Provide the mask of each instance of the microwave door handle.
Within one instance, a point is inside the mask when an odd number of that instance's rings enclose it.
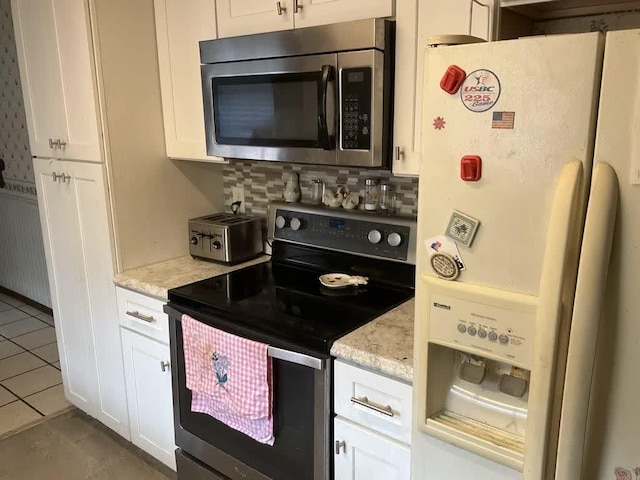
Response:
[[[328,131],[327,114],[327,107],[328,85],[332,77],[333,67],[330,65],[322,65],[321,82],[321,95],[319,96],[318,115],[319,139],[320,146],[325,150],[333,150],[333,143]]]

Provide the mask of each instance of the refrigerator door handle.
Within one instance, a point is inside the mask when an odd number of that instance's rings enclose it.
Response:
[[[583,167],[581,161],[575,160],[565,165],[561,171],[557,182],[547,229],[546,246],[541,272],[536,320],[536,336],[534,342],[533,359],[524,450],[523,478],[527,480],[544,478],[545,471],[555,375],[555,365],[554,361],[558,343],[559,329],[563,312],[563,300],[568,261],[570,257],[570,244],[574,230],[578,228],[577,221],[583,217],[578,211],[581,206],[581,196],[583,177]]]
[[[612,167],[605,163],[598,163],[594,169],[591,193],[587,212],[579,267],[568,351],[564,391],[561,414],[555,478],[559,480],[569,478],[583,479],[582,469],[590,393],[600,319],[603,305],[612,246],[619,191],[617,177]]]

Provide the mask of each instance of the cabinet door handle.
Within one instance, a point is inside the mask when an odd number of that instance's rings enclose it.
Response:
[[[339,456],[341,448],[346,454],[346,446],[345,441],[341,441],[337,440],[335,442],[335,452],[337,456],[338,454]]]
[[[62,174],[63,182],[69,181],[71,180],[71,176],[69,175]]]
[[[52,138],[50,138],[48,139],[49,143],[49,147],[50,149],[54,149],[56,148],[56,144]]]
[[[404,156],[404,151],[401,147],[397,146],[395,148],[395,157],[396,161],[397,161],[401,160]]]
[[[279,0],[277,3],[276,1],[276,7],[277,13],[280,17],[281,16],[284,14],[282,13],[287,11],[287,10],[285,6],[282,6],[281,2]]]
[[[55,183],[59,178],[60,178],[64,175],[60,174],[62,175],[58,175],[56,172],[52,172],[52,178]]]
[[[130,316],[146,322],[149,323],[153,323],[157,320],[152,316],[144,315],[140,313],[137,311],[126,311],[126,314]]]
[[[170,362],[168,361],[161,361],[160,364],[162,373],[163,372],[165,372],[170,369]]]
[[[294,14],[300,13],[298,12],[303,9],[303,5],[300,4],[300,0],[294,0]]]
[[[68,143],[60,139],[58,139],[56,140],[57,146],[57,148],[62,149],[64,149],[66,146],[67,144]]]
[[[366,396],[359,398],[354,396],[350,398],[351,402],[352,402],[380,413],[390,417],[392,417],[395,415],[391,406],[389,405],[383,406],[383,407],[370,403]]]

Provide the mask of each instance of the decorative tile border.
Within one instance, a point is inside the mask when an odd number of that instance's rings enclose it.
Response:
[[[312,180],[319,179],[325,182],[327,188],[334,190],[337,185],[346,185],[351,192],[359,192],[363,197],[365,178],[377,178],[379,183],[389,183],[397,197],[396,204],[397,214],[415,215],[417,211],[418,178],[408,177],[396,177],[386,171],[305,165],[259,161],[231,159],[228,164],[223,166],[225,207],[227,211],[232,201],[232,188],[241,185],[244,189],[245,205],[246,213],[266,215],[269,202],[284,199],[282,194],[288,174],[295,171],[300,176],[301,202],[310,202]]]

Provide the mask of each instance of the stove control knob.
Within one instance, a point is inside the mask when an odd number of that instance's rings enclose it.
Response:
[[[222,247],[221,242],[216,240],[211,243],[211,247],[216,250],[218,250]]]
[[[368,241],[373,244],[379,244],[382,239],[382,235],[380,231],[375,229],[370,231],[369,230],[367,237]]]
[[[275,224],[278,229],[281,229],[285,227],[287,223],[287,221],[285,217],[280,215],[278,216],[277,216],[275,220]]]
[[[197,245],[199,242],[198,238],[195,236],[193,236],[192,238],[191,236],[190,243],[193,245]]]
[[[298,218],[295,217],[291,219],[290,224],[291,229],[295,231],[301,230],[303,227],[302,220]]]
[[[391,232],[393,233],[390,233],[387,239],[388,244],[393,247],[397,247],[401,245],[402,241],[402,239],[401,235],[396,232]]]

